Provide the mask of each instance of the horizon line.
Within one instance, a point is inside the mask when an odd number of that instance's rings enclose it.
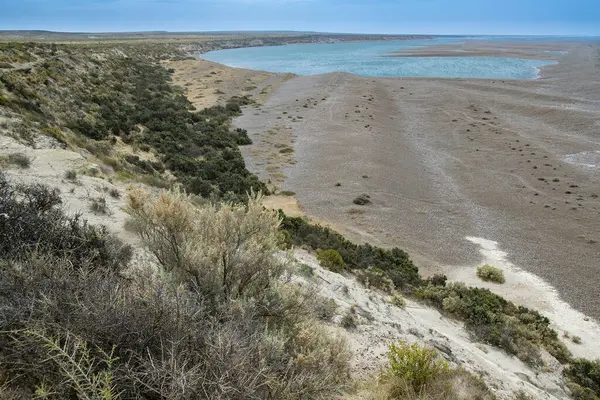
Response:
[[[534,34],[514,33],[497,34],[491,33],[446,33],[442,34],[422,33],[374,33],[352,32],[301,31],[301,30],[219,30],[194,31],[145,30],[125,31],[59,31],[43,29],[0,29],[0,34],[13,33],[33,33],[37,32],[42,33],[61,34],[84,35],[146,34],[219,34],[252,33],[275,34],[279,33],[296,34],[340,35],[401,36],[516,36],[539,37],[600,37],[600,35],[584,34],[544,34],[538,33]]]

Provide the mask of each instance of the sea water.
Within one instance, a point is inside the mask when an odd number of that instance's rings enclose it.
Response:
[[[203,59],[235,67],[272,72],[287,72],[303,75],[323,74],[333,72],[346,72],[364,76],[397,77],[485,78],[504,79],[533,79],[538,77],[541,67],[556,63],[555,61],[513,58],[485,57],[391,57],[390,54],[411,49],[441,44],[462,43],[465,39],[435,39],[427,40],[381,42],[352,42],[325,44],[306,44],[228,49],[209,52],[202,55]]]

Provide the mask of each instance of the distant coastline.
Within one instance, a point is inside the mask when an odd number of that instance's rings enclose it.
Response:
[[[475,41],[458,43],[454,38],[434,38],[425,40],[412,40],[403,45],[399,41],[386,43],[362,41],[355,44],[335,42],[320,43],[314,47],[294,46],[290,48],[283,46],[242,46],[238,45],[207,52],[198,52],[202,59],[234,67],[274,73],[291,73],[299,75],[315,75],[336,72],[346,72],[361,76],[384,77],[461,78],[490,79],[539,79],[541,67],[554,64],[564,55],[555,53],[564,50],[566,46],[549,43],[540,44]]]

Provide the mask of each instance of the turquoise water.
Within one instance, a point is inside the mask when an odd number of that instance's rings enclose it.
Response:
[[[555,63],[554,61],[507,58],[483,57],[413,57],[407,58],[387,57],[389,54],[411,48],[420,48],[438,44],[459,43],[463,41],[456,39],[438,39],[430,40],[387,42],[374,42],[319,44],[307,44],[220,50],[203,54],[201,58],[230,66],[272,72],[289,72],[301,75],[309,75],[336,72],[347,72],[365,76],[398,77],[494,78],[509,79],[532,79],[538,77],[540,67]]]

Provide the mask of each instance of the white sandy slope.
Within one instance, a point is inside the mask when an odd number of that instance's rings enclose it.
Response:
[[[595,320],[576,310],[560,298],[558,291],[541,278],[518,267],[508,260],[508,254],[500,249],[497,242],[477,237],[467,237],[466,239],[480,247],[481,263],[495,266],[503,270],[506,280],[505,284],[485,283],[476,276],[476,266],[447,266],[441,268],[441,272],[447,275],[450,280],[463,282],[470,286],[483,287],[515,303],[537,310],[547,317],[552,321],[554,327],[561,335],[565,335],[564,342],[575,357],[594,359],[600,359],[600,326]],[[570,338],[576,336],[581,337],[582,344],[575,344]]]
[[[59,190],[63,203],[63,207],[67,214],[71,215],[80,214],[92,224],[103,225],[127,242],[133,244],[137,242],[135,237],[124,230],[123,225],[128,215],[124,212],[125,202],[125,195],[130,185],[114,180],[110,183],[107,179],[86,175],[92,171],[97,171],[102,176],[101,170],[111,174],[110,168],[95,163],[93,157],[84,150],[77,152],[62,148],[59,143],[48,137],[42,136],[37,137],[33,148],[5,135],[0,135],[0,156],[6,156],[10,154],[19,153],[28,157],[32,163],[29,168],[10,167],[2,171],[11,181],[29,184],[33,183],[44,184]],[[104,214],[96,214],[89,209],[93,199],[104,198],[108,212]],[[77,171],[77,177],[75,181],[65,179],[66,171]],[[110,189],[115,189],[121,194],[119,198],[112,197],[109,193]]]
[[[515,357],[493,347],[473,342],[461,323],[443,316],[438,311],[411,300],[406,300],[406,307],[403,309],[388,303],[389,296],[374,290],[367,289],[352,276],[341,275],[321,268],[315,257],[304,250],[294,250],[294,256],[298,263],[306,264],[314,268],[316,276],[315,280],[307,279],[318,286],[321,295],[334,299],[339,306],[337,321],[352,307],[356,308],[360,323],[356,329],[346,330],[337,325],[336,330],[344,331],[354,355],[352,362],[354,379],[368,379],[377,373],[385,365],[387,347],[391,342],[399,340],[411,343],[416,342],[432,346],[439,350],[443,356],[455,365],[459,365],[471,372],[482,377],[486,383],[500,399],[513,399],[515,392],[522,390],[537,399],[569,399],[561,374],[562,366],[547,354],[543,355],[548,365],[542,369],[532,369]]]

